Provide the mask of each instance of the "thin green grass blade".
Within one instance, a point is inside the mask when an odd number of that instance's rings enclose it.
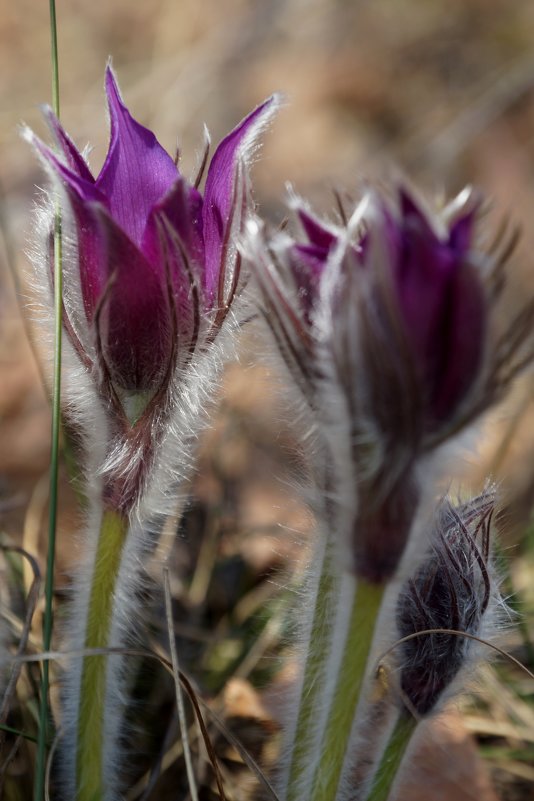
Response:
[[[51,445],[49,512],[47,563],[45,582],[45,607],[43,629],[43,647],[46,652],[50,649],[53,624],[53,602],[54,580],[55,548],[57,517],[59,443],[60,427],[61,363],[62,339],[62,254],[61,221],[59,209],[55,217],[54,240],[54,310],[55,314],[53,395]],[[44,795],[46,771],[46,744],[48,740],[49,718],[48,694],[49,690],[49,662],[44,661],[42,671],[36,770],[34,788],[34,801],[42,801]],[[55,114],[59,118],[60,109],[59,98],[59,72],[55,0],[49,0],[51,41],[52,85],[52,97]]]
[[[27,740],[36,743],[38,739],[32,735],[28,734],[17,729],[9,726],[5,724],[0,724],[0,731],[8,733],[13,734]]]

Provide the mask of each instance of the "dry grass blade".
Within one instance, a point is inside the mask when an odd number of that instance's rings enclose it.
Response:
[[[193,706],[210,761],[213,767],[221,801],[227,801],[222,783],[222,779],[216,756],[202,714],[201,705],[213,722],[226,739],[238,752],[247,766],[254,774],[273,801],[280,801],[274,789],[256,762],[244,747],[212,710],[203,700],[198,698],[187,676],[180,670],[179,677],[183,688],[186,692]],[[174,677],[172,662],[159,654],[147,649],[125,648],[85,648],[68,651],[49,651],[28,655],[16,655],[7,660],[0,660],[0,665],[6,661],[20,664],[46,661],[95,656],[134,656],[157,660]]]
[[[515,741],[522,740],[530,743],[534,743],[534,733],[528,728],[508,722],[504,722],[475,715],[464,715],[463,722],[467,730],[475,734],[496,737],[500,737]]]
[[[499,677],[493,665],[485,665],[479,672],[484,690],[484,695],[494,705],[504,712],[509,719],[534,732],[534,710],[529,702],[519,694],[511,690]]]
[[[477,642],[495,651],[510,661],[528,675],[534,681],[534,673],[529,670],[521,661],[500,647],[490,642],[468,632],[444,628],[419,630],[399,639],[383,652],[380,657],[376,660],[375,675],[377,675],[383,666],[384,659],[396,648],[404,643],[420,637],[435,634],[445,634],[457,637],[460,637]]]
[[[195,571],[190,584],[188,601],[191,606],[195,607],[201,605],[205,600],[211,578],[216,562],[219,537],[220,533],[219,528],[219,522],[214,514],[210,513],[206,526],[205,534],[202,541]]]
[[[243,660],[234,672],[235,676],[241,678],[247,678],[252,672],[267,650],[280,638],[283,625],[283,615],[287,612],[288,599],[284,598],[282,602],[277,605],[279,607],[269,620],[259,636],[250,649]]]
[[[280,801],[280,800],[274,789],[257,763],[240,742],[229,730],[220,718],[202,702],[202,704],[208,712],[211,719],[215,725],[228,742],[236,749],[247,766],[254,774],[264,789],[265,789],[272,801]]]
[[[3,798],[3,791],[7,770],[12,761],[16,755],[22,740],[22,736],[18,736],[15,741],[13,745],[6,758],[0,767],[0,798]]]
[[[2,183],[0,183],[0,231],[3,241],[6,262],[12,281],[18,307],[25,334],[28,342],[45,396],[48,400],[50,395],[41,360],[39,356],[31,326],[29,317],[24,307],[23,292],[16,261],[16,253],[17,249],[6,212],[6,197]]]
[[[27,553],[32,554],[39,554],[40,535],[48,503],[49,489],[49,474],[47,470],[37,481],[32,491],[24,519],[22,534],[22,546]],[[31,563],[27,559],[24,563],[23,575],[25,592],[29,593],[31,584],[33,580],[33,572]]]
[[[201,731],[202,735],[208,754],[209,759],[212,765],[215,775],[220,797],[222,801],[226,801],[226,797],[222,780],[222,776],[219,767],[216,755],[207,729],[205,724],[195,691],[186,676],[180,670],[180,680],[189,697],[194,709]],[[206,704],[202,702],[204,708],[210,711]]]
[[[41,581],[41,576],[39,566],[35,558],[24,549],[19,546],[3,545],[0,548],[4,553],[17,553],[27,560],[31,567],[33,574],[33,579],[29,589],[26,601],[27,608],[16,654],[20,655],[25,651],[30,633],[35,608],[38,600]],[[11,672],[2,700],[0,707],[0,723],[5,723],[9,710],[11,699],[16,689],[16,685],[22,668],[22,663],[15,662],[12,667]],[[0,742],[2,736],[0,733]]]
[[[534,766],[511,760],[495,760],[495,766],[521,779],[523,779],[531,783],[534,783]]]
[[[50,801],[50,795],[49,791],[52,765],[56,749],[62,737],[62,732],[59,728],[56,733],[48,754],[46,765],[44,791],[45,801]]]
[[[502,466],[512,444],[517,431],[522,422],[531,402],[534,387],[534,383],[530,375],[526,382],[526,387],[513,411],[510,415],[508,423],[493,455],[489,465],[488,474],[493,476],[497,475]]]
[[[182,740],[184,757],[189,787],[192,801],[198,801],[198,792],[192,763],[187,724],[184,705],[182,689],[180,679],[180,672],[173,625],[172,602],[170,587],[169,570],[166,566],[163,571],[164,583],[165,606],[169,643],[173,672],[178,717]]]
[[[168,727],[160,751],[154,763],[134,785],[128,789],[125,799],[125,801],[148,801],[160,777],[183,753],[183,745],[182,741],[176,741],[176,719],[174,715]]]

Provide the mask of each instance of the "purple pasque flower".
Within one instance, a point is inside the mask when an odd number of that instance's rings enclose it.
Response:
[[[399,669],[400,699],[411,713],[422,716],[435,712],[477,652],[479,644],[470,637],[482,638],[491,633],[496,611],[502,605],[491,557],[491,530],[495,507],[495,490],[490,487],[479,496],[455,507],[447,497],[441,501],[435,514],[430,544],[431,550],[414,575],[404,583],[396,604],[396,621],[399,637],[406,640],[398,645],[397,658]]]
[[[157,485],[164,496],[166,488],[183,480],[206,400],[211,396],[214,380],[224,355],[222,329],[230,334],[247,313],[241,294],[245,283],[237,241],[253,208],[247,168],[258,137],[279,103],[273,96],[249,115],[220,143],[210,162],[202,194],[197,187],[208,155],[206,147],[199,176],[192,186],[150,131],[135,121],[122,101],[113,72],[107,67],[106,88],[111,126],[109,150],[97,178],[51,111],[45,112],[58,146],[57,154],[27,131],[56,188],[61,212],[63,288],[63,320],[69,344],[63,366],[71,371],[64,383],[66,410],[74,428],[85,430],[85,457],[96,480],[102,478],[106,505],[126,513]],[[49,309],[53,258],[54,202],[48,202],[40,216],[40,235],[46,247],[37,249],[34,260],[38,275],[51,279],[42,289]]]
[[[264,315],[319,428],[329,444],[336,492],[346,513],[351,556],[356,573],[372,581],[384,581],[394,573],[402,554],[421,498],[421,459],[462,429],[500,396],[515,374],[532,355],[524,349],[534,306],[530,302],[509,327],[500,330],[495,307],[510,242],[501,242],[488,254],[478,247],[480,204],[470,193],[464,193],[439,213],[426,211],[403,187],[390,198],[369,191],[351,214],[336,224],[320,221],[301,200],[292,201],[300,233],[296,238],[284,231],[268,237],[258,224],[250,226],[250,256],[262,294]]]
[[[59,156],[30,133],[32,141],[63,194],[62,206],[63,228],[71,238],[65,266],[65,325],[70,338],[84,364],[98,371],[100,385],[123,396],[130,394],[153,396],[166,386],[176,367],[187,363],[196,349],[209,344],[219,331],[241,286],[241,258],[235,245],[251,207],[246,158],[276,106],[276,98],[270,98],[249,115],[220,143],[209,165],[203,194],[181,174],[176,163],[158,142],[154,134],[134,120],[122,100],[114,74],[109,66],[105,77],[111,127],[109,149],[101,171],[95,179],[85,161],[50,110],[46,114],[60,151]]]

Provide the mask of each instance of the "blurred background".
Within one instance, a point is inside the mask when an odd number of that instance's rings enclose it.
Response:
[[[274,91],[282,91],[288,101],[265,140],[261,159],[254,171],[256,199],[264,216],[278,222],[285,216],[281,202],[288,181],[323,213],[333,208],[332,188],[354,192],[365,179],[387,179],[404,173],[431,196],[453,195],[466,184],[475,184],[495,203],[490,221],[508,218],[523,231],[513,262],[513,296],[526,298],[533,291],[534,211],[534,4],[528,0],[166,0],[58,1],[62,122],[80,147],[92,143],[91,166],[98,172],[108,144],[102,72],[110,55],[127,105],[171,153],[179,143],[184,173],[193,174],[206,122],[215,144],[251,109]],[[304,564],[312,519],[292,486],[305,471],[290,413],[275,390],[280,380],[261,359],[250,335],[244,339],[241,364],[227,370],[214,423],[201,445],[201,470],[174,548],[176,624],[185,666],[251,752],[268,766],[274,760],[279,708],[291,676],[291,662],[284,659],[289,605],[279,588],[290,587]],[[0,201],[3,224],[0,275],[0,529],[6,541],[21,543],[42,559],[45,548],[50,413],[18,308],[9,264],[22,270],[36,186],[45,183],[40,168],[17,130],[23,121],[46,137],[38,106],[51,101],[48,3],[32,0],[0,1]],[[418,762],[420,771],[401,791],[402,798],[428,798],[428,781],[437,789],[432,798],[534,800],[534,685],[506,664],[484,670],[473,694],[433,726]],[[509,591],[525,615],[521,629],[508,637],[507,647],[533,669],[534,549],[531,520],[534,491],[534,436],[531,377],[516,383],[510,397],[481,428],[479,444],[457,467],[463,485],[476,490],[489,472],[501,482],[503,497],[503,546]],[[176,739],[172,686],[153,680],[154,667],[143,666],[136,686],[139,760],[128,799],[185,797],[183,767]],[[77,502],[63,475],[57,578],[58,602],[68,586],[69,567],[76,559]],[[24,745],[4,769],[0,753],[0,794],[11,800],[30,798],[26,776],[32,749]],[[214,737],[237,799],[253,784],[236,751]],[[18,683],[19,716],[30,726],[31,672]],[[24,600],[5,590],[1,602],[20,613]],[[164,641],[155,603],[149,636]],[[214,797],[210,769],[203,772],[202,797]],[[161,777],[150,786],[148,774],[159,763]],[[34,627],[34,647],[40,637],[38,606]],[[157,721],[155,735],[141,734]]]

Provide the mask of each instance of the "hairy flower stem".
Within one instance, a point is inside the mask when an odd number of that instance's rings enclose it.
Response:
[[[409,744],[418,722],[407,710],[403,710],[399,716],[386,747],[375,775],[370,792],[366,797],[366,801],[386,801],[390,796],[391,790]]]
[[[93,656],[84,658],[81,679],[77,740],[76,769],[77,801],[99,801],[104,797],[103,776],[104,719],[106,688],[107,656]],[[108,509],[103,512],[90,593],[85,641],[85,648],[104,648],[109,645],[115,589],[128,528],[128,519],[116,511]]]
[[[360,697],[377,620],[386,585],[377,585],[358,578],[343,655],[329,712],[322,744],[320,758],[315,772],[311,797],[312,801],[334,801],[336,796],[346,753]]]
[[[331,615],[333,598],[337,595],[338,582],[333,564],[333,557],[331,543],[326,541],[324,548],[322,565],[316,592],[315,603],[302,684],[296,728],[294,733],[288,782],[287,801],[298,801],[300,797],[300,781],[309,766],[310,748],[314,746],[310,735],[318,713],[318,706],[325,680],[325,670],[332,643],[333,629]]]

